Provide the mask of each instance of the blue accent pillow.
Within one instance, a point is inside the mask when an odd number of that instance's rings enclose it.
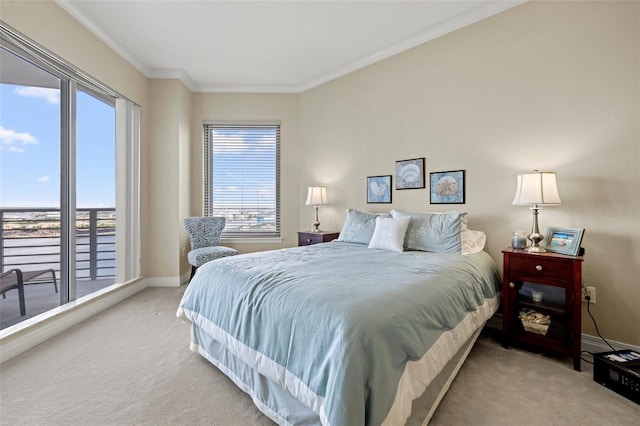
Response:
[[[388,218],[390,214],[380,214],[360,212],[360,211],[353,209],[346,209],[347,216],[345,222],[339,236],[338,241],[363,244],[369,244],[375,229],[376,222],[376,218],[380,216]]]
[[[466,229],[466,213],[457,211],[452,211],[440,213],[428,213],[406,212],[398,210],[391,210],[390,215],[395,218],[404,217],[411,217],[411,221],[406,232],[404,244],[406,250],[413,250],[442,253],[462,253],[462,231]]]

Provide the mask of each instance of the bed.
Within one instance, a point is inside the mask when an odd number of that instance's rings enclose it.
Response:
[[[434,252],[412,249],[424,226],[415,214],[397,217],[377,215],[364,226],[362,218],[354,220],[347,210],[347,219],[339,240],[322,244],[247,254],[212,261],[200,267],[185,292],[176,315],[191,322],[191,349],[206,358],[251,396],[259,410],[280,425],[382,425],[421,424],[428,420],[469,351],[481,328],[498,307],[500,279],[493,260],[484,251],[462,254],[461,232],[465,231],[460,220],[452,225],[459,237],[451,239],[456,248],[451,252]],[[430,217],[428,223],[441,234],[443,217]],[[395,249],[387,244],[394,239]],[[376,247],[376,241],[386,248]]]

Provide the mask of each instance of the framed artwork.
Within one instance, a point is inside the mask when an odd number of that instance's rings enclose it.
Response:
[[[417,158],[408,160],[396,161],[396,190],[411,189],[416,189],[425,188],[425,158]]]
[[[465,170],[455,170],[457,171],[434,172],[430,174],[430,204],[465,204]]]
[[[547,232],[545,250],[552,252],[575,256],[579,254],[581,242],[584,234],[584,229],[576,228],[547,227]]]
[[[373,176],[367,177],[367,203],[392,203],[392,175],[384,175],[382,176]]]

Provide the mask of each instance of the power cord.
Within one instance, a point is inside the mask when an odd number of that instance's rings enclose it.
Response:
[[[581,356],[580,359],[585,362],[593,365],[595,363]],[[593,359],[593,353],[589,351],[583,351],[585,350],[581,351],[581,355],[584,354],[589,354]]]
[[[599,331],[596,321],[593,315],[590,310],[590,304],[591,296],[587,293],[585,293],[585,299],[587,302],[587,311],[592,320],[593,324],[594,324],[597,335],[607,344],[612,351],[616,351],[616,349],[603,337]],[[587,286],[583,286],[584,289]]]

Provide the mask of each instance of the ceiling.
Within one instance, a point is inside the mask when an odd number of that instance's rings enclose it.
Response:
[[[149,78],[179,78],[194,92],[301,92],[520,4],[526,0],[463,0],[306,1],[132,0],[124,1],[102,0],[55,0],[59,5]]]

